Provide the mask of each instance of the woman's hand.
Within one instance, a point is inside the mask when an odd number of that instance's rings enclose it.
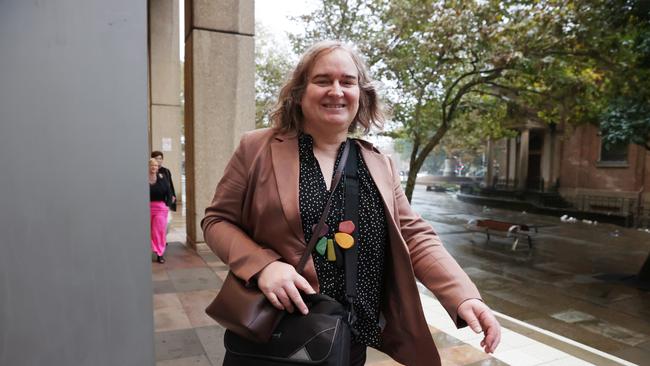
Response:
[[[294,267],[284,262],[276,261],[266,266],[259,274],[257,281],[258,286],[273,306],[281,310],[285,310],[291,313],[294,311],[294,304],[302,314],[308,314],[308,309],[301,297],[299,290],[301,290],[307,294],[314,294],[314,290],[306,279],[297,273]]]
[[[489,308],[481,301],[477,299],[470,299],[463,302],[458,308],[458,316],[465,320],[470,328],[477,333],[484,332],[484,337],[480,344],[486,353],[493,353],[496,349],[500,342],[501,336],[501,330],[500,325]]]

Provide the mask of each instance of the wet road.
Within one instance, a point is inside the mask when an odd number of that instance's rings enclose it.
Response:
[[[459,201],[451,194],[426,192],[423,186],[417,186],[412,204],[415,210],[431,223],[442,238],[446,247],[475,282],[487,303],[497,311],[603,351],[641,365],[650,365],[650,293],[615,279],[622,275],[632,275],[636,273],[650,251],[650,233],[608,224],[589,225],[581,222],[573,224],[562,223],[559,217],[544,216],[500,209],[492,209]],[[512,238],[493,238],[488,243],[484,234],[470,232],[464,226],[469,219],[487,218],[539,226],[539,232],[533,239],[533,249],[529,249],[525,241],[520,242],[516,251],[511,250]]]

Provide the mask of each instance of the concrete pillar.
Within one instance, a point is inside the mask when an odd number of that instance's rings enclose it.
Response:
[[[254,0],[185,0],[186,23],[185,64],[185,106],[187,225],[188,244],[193,247],[204,241],[200,227],[205,208],[211,201],[215,188],[232,153],[236,147],[243,132],[254,128]]]
[[[543,189],[546,190],[553,184],[552,176],[554,159],[554,134],[549,128],[543,132],[544,135],[543,140],[543,144],[541,154],[540,171],[543,182]]]
[[[149,228],[149,191],[147,181],[147,2],[129,0],[45,1],[2,0],[0,6],[0,220],[0,366],[48,365],[109,366],[149,366],[155,364]]]
[[[453,158],[448,158],[444,160],[443,176],[448,177],[452,177],[456,176],[456,173],[457,159]]]
[[[508,177],[509,183],[509,188],[515,188],[514,183],[517,179],[517,143],[515,137],[508,140],[509,151],[508,149]]]
[[[149,0],[149,42],[150,76],[149,84],[150,90],[150,145],[152,150],[158,150],[164,153],[164,164],[171,172],[178,200],[181,201],[181,175],[182,153],[181,140],[182,128],[180,95],[181,87],[180,83],[181,73],[179,54],[179,25],[178,0]]]
[[[517,187],[518,190],[525,190],[527,187],[528,170],[529,150],[529,143],[530,133],[528,129],[524,129],[521,133],[520,138],[520,144],[519,157],[517,173],[518,186]]]
[[[487,168],[485,176],[485,187],[493,187],[494,167],[494,162],[493,164],[494,156],[494,143],[491,139],[487,139]]]

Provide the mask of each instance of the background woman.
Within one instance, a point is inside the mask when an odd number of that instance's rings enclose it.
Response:
[[[150,192],[150,206],[151,228],[151,244],[152,250],[157,256],[157,260],[160,264],[165,262],[164,255],[166,244],[166,233],[167,217],[169,210],[167,204],[172,193],[166,179],[158,172],[159,164],[156,159],[152,158],[149,161],[149,173],[148,177]]]
[[[302,276],[294,269],[312,235],[312,229],[321,214],[330,190],[330,180],[341,159],[342,149],[350,133],[360,130],[367,132],[372,125],[379,126],[383,119],[376,92],[363,62],[352,48],[338,42],[327,41],[315,44],[303,56],[280,94],[278,104],[272,115],[274,128],[248,132],[243,137],[218,186],[211,206],[207,208],[202,225],[206,242],[238,277],[246,281],[255,281],[271,303],[281,310],[309,312],[299,293],[323,293],[345,304],[344,275],[342,267],[315,251]],[[402,190],[399,176],[391,160],[365,141],[354,139],[358,152],[359,200],[358,241],[357,294],[354,304],[358,319],[353,325],[358,333],[353,340],[350,365],[361,365],[365,362],[367,346],[375,347],[405,365],[440,365],[440,360],[425,320],[416,283],[416,277],[437,296],[458,327],[470,325],[474,331],[486,333],[482,343],[486,352],[493,352],[499,343],[500,327],[488,307],[482,302],[475,286],[444,248],[431,226],[412,210]],[[332,208],[327,219],[328,237],[332,237],[341,223],[345,193],[342,181],[334,191]]]

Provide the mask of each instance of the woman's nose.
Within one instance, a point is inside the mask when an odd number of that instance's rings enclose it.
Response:
[[[330,88],[329,94],[333,95],[334,96],[343,96],[343,90],[337,80],[332,85],[331,90]]]

